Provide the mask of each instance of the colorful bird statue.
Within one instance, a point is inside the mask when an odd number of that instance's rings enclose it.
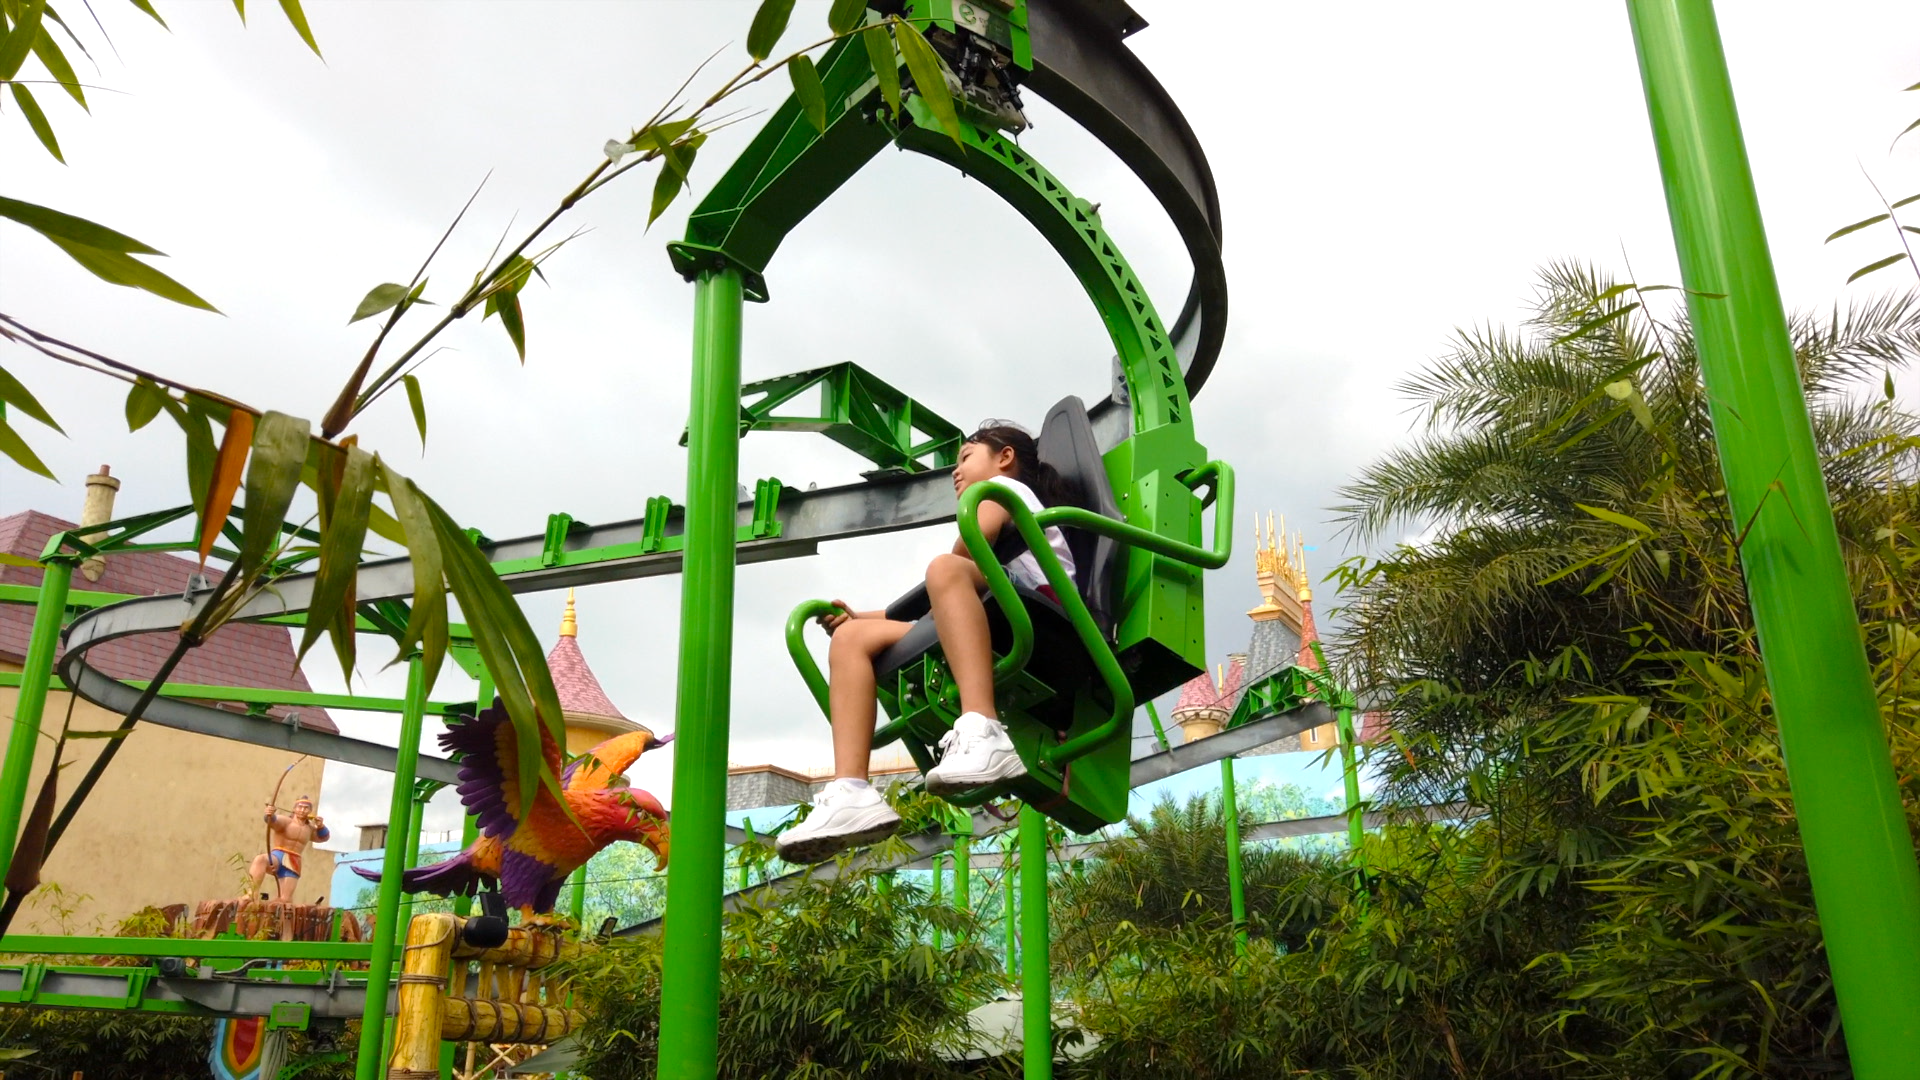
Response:
[[[474,718],[460,717],[438,738],[443,749],[461,755],[458,792],[469,813],[476,818],[482,835],[466,849],[447,861],[404,871],[404,889],[446,896],[475,894],[485,883],[495,883],[506,904],[521,908],[523,918],[551,914],[564,881],[599,851],[617,841],[638,842],[653,851],[659,868],[667,866],[669,841],[666,810],[651,793],[630,787],[624,773],[648,748],[668,742],[643,729],[605,740],[561,769],[561,754],[551,734],[542,728],[542,749],[548,767],[560,775],[560,787],[578,825],[571,821],[546,785],[539,785],[530,811],[522,818],[517,732],[498,700]],[[377,883],[381,873],[354,866],[355,873]]]

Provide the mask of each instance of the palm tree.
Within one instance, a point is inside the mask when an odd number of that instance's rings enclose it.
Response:
[[[1388,794],[1426,801],[1477,794],[1468,788],[1564,698],[1544,683],[1572,672],[1616,683],[1646,650],[1726,648],[1749,625],[1736,551],[1744,523],[1732,520],[1726,504],[1690,327],[1681,311],[1662,317],[1652,309],[1662,295],[1581,265],[1555,264],[1542,270],[1530,317],[1520,330],[1481,326],[1458,333],[1449,352],[1401,384],[1425,427],[1415,443],[1392,452],[1343,489],[1339,514],[1353,539],[1375,545],[1393,530],[1427,533],[1377,561],[1350,561],[1340,573],[1350,596],[1341,653],[1362,688],[1393,702],[1406,758],[1395,767]],[[1894,401],[1892,375],[1920,357],[1920,299],[1907,292],[1790,320],[1790,329],[1853,581],[1883,580],[1877,528],[1910,515],[1920,469],[1920,419]]]

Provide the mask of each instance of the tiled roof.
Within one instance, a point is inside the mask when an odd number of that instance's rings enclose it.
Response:
[[[285,627],[234,623],[221,628],[206,643],[187,651],[170,678],[171,683],[308,691],[312,688],[295,663],[294,641]],[[198,563],[171,554],[156,552],[131,552],[108,555],[103,576],[97,583],[75,575],[75,589],[142,595],[183,594]],[[173,649],[176,639],[170,634],[150,632],[98,645],[87,653],[92,665],[114,678],[129,680],[149,679]],[[75,524],[38,511],[25,511],[0,519],[0,551],[36,559],[53,533],[77,528]],[[34,608],[19,604],[0,604],[0,656],[16,662],[23,661],[31,633]],[[323,708],[301,706],[271,708],[268,715],[284,720],[289,712],[297,713],[301,727],[333,734],[339,730]],[[44,572],[41,568],[0,565],[0,584],[39,585]]]
[[[1232,712],[1244,683],[1246,655],[1232,653],[1219,676],[1221,681],[1216,685],[1214,673],[1204,672],[1185,684],[1173,710],[1175,715],[1192,710],[1214,708]]]
[[[627,719],[608,697],[587,664],[574,636],[563,634],[547,657],[563,713],[621,720]]]
[[[1300,637],[1277,618],[1254,622],[1246,665],[1246,683],[1256,682],[1296,662],[1301,644]]]
[[[1320,670],[1320,663],[1312,647],[1319,639],[1313,615],[1311,600],[1305,598],[1302,602],[1302,620],[1301,643],[1297,652],[1296,664],[1300,667],[1315,671]]]

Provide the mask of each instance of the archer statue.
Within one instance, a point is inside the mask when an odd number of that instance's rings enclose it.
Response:
[[[312,798],[304,795],[297,799],[290,814],[280,812],[271,799],[265,805],[264,819],[267,825],[269,850],[253,859],[250,868],[251,882],[243,896],[250,900],[259,894],[263,879],[270,869],[276,879],[278,901],[291,902],[300,877],[302,858],[311,842],[329,840],[330,832],[321,818],[313,813],[314,805]]]

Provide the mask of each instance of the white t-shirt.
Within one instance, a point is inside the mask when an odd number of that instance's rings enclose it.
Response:
[[[1048,583],[1036,559],[1030,551],[1024,551],[1006,566],[1014,583],[1037,589]],[[1070,579],[1075,573],[1074,558],[1060,528],[1056,526],[1049,526],[1043,532]],[[1038,513],[1046,506],[1031,488],[1016,478],[997,476],[984,481],[1004,486],[1016,492],[1031,511]],[[1013,527],[1010,521],[1007,528]]]

